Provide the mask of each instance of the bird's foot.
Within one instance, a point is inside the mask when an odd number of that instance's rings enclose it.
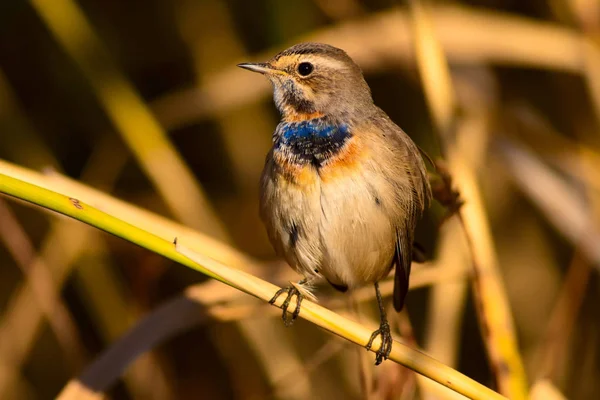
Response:
[[[269,304],[274,304],[277,299],[284,293],[287,293],[287,296],[283,303],[281,307],[283,311],[282,315],[282,319],[286,327],[292,326],[298,316],[300,312],[301,303],[304,297],[304,295],[294,286],[292,285],[285,288],[278,290],[273,297],[269,302]],[[291,311],[291,316],[288,315],[288,310],[291,300],[294,295],[296,296],[296,306],[292,313]]]
[[[365,349],[370,350],[372,346],[374,340],[377,336],[381,336],[381,344],[379,348],[376,352],[376,360],[375,365],[380,365],[383,361],[387,359],[392,349],[393,337],[392,339],[389,323],[386,321],[382,321],[380,326],[377,330],[373,332],[367,345]]]

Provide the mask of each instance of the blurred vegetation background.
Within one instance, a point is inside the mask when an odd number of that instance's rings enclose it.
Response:
[[[297,1],[139,0],[5,0],[0,3],[0,159],[58,178],[63,175],[193,228],[231,246],[257,266],[260,276],[280,285],[297,278],[275,257],[258,216],[258,180],[278,117],[266,79],[235,68],[242,61],[263,61],[295,42],[319,40],[343,48],[362,66],[376,102],[434,158],[442,157],[439,135],[422,83],[423,70],[414,56],[419,40],[409,5],[389,0],[303,0]],[[448,398],[391,361],[373,370],[373,356],[300,320],[292,329],[285,329],[276,311],[245,295],[230,292],[196,272],[85,225],[0,196],[0,399],[43,399],[56,397],[69,380],[83,373],[112,399],[266,399]],[[600,333],[598,271],[600,264],[600,52],[600,2],[593,0],[471,0],[427,2],[433,28],[450,68],[456,107],[452,130],[460,152],[476,175],[486,222],[494,242],[483,261],[497,266],[500,274],[492,278],[506,294],[531,397],[546,398],[596,399],[600,397]],[[477,323],[481,300],[470,291],[472,254],[454,216],[437,231],[443,209],[436,204],[418,236],[435,261],[415,268],[407,313],[393,317],[395,328],[411,343],[480,382],[498,390],[503,367],[488,361],[490,327]],[[212,305],[172,306],[128,344],[143,353],[122,373],[115,367],[88,369],[129,331],[173,299],[195,290]],[[323,305],[360,313],[360,322],[377,317],[373,301],[348,306],[348,298],[322,286],[317,292]],[[168,331],[153,348],[144,341],[144,332]],[[480,234],[476,224],[470,238],[476,243]]]

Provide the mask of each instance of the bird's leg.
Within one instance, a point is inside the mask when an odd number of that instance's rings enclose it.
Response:
[[[374,283],[380,314],[380,328],[373,332],[365,349],[370,350],[374,340],[377,336],[381,336],[381,344],[379,348],[376,352],[376,361],[375,365],[379,365],[386,359],[387,359],[391,351],[393,341],[382,298],[379,288],[378,282]]]
[[[283,303],[281,307],[283,311],[282,315],[282,319],[286,327],[292,326],[298,316],[300,312],[301,303],[304,297],[304,295],[293,285],[278,290],[269,302],[269,304],[274,304],[277,299],[284,293],[287,293],[287,296]],[[296,306],[290,317],[288,317],[288,311],[289,305],[291,300],[294,295],[296,296]],[[306,278],[297,283],[301,285],[306,284],[307,280]]]

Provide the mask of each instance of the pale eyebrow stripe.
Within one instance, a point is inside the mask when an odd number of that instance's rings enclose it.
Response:
[[[322,65],[328,68],[339,70],[347,69],[347,67],[344,63],[338,60],[328,57],[318,57],[306,55],[303,55],[298,58],[298,63],[305,62],[312,62],[315,66]]]

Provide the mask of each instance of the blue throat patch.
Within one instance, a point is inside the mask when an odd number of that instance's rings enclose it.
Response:
[[[292,141],[296,139],[323,138],[329,138],[334,139],[339,136],[345,136],[348,134],[348,130],[347,126],[343,125],[330,124],[319,118],[315,119],[291,123],[283,123],[281,129],[282,136],[285,141]]]
[[[331,156],[338,152],[344,143],[351,138],[351,134],[347,125],[330,123],[327,118],[316,118],[310,120],[298,122],[282,123],[278,126],[276,133],[275,150],[280,151],[286,150],[294,157],[296,162],[303,163],[311,163],[318,167]]]

